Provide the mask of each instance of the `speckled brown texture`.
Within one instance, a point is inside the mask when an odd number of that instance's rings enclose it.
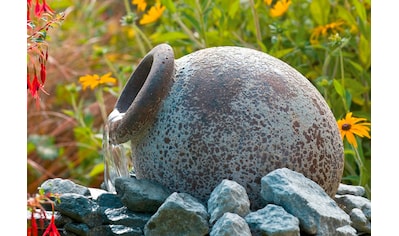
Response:
[[[302,173],[322,186],[330,196],[334,196],[340,182],[343,171],[343,147],[334,117],[324,99],[312,84],[297,71],[285,63],[264,53],[250,49],[235,47],[217,47],[198,51],[183,57],[175,61],[175,72],[174,83],[167,97],[160,108],[154,123],[140,134],[140,140],[132,142],[134,167],[137,177],[155,180],[174,191],[187,192],[205,202],[213,189],[224,179],[234,180],[246,188],[253,209],[263,207],[260,194],[260,179],[274,169],[285,167]]]

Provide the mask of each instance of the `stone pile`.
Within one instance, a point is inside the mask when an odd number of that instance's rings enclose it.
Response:
[[[117,178],[115,182],[116,193],[110,193],[100,189],[89,188],[76,184],[71,181],[57,178],[48,180],[41,185],[45,192],[60,193],[60,202],[55,205],[55,222],[61,234],[67,236],[83,235],[87,236],[118,235],[128,236],[143,235],[149,236],[168,235],[251,236],[265,235],[278,236],[321,235],[325,236],[332,235],[336,236],[371,235],[371,201],[364,197],[365,192],[363,187],[341,184],[334,199],[330,198],[319,185],[297,172],[282,168],[269,173],[261,179],[261,194],[265,207],[251,212],[250,203],[244,187],[233,181],[225,179],[213,190],[207,202],[201,202],[189,194],[173,192],[157,183],[146,180],[139,180],[133,177],[129,178]]]

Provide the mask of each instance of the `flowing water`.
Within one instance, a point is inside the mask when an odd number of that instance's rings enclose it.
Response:
[[[106,189],[110,192],[115,192],[115,178],[120,177],[129,177],[129,159],[127,156],[127,151],[123,144],[112,144],[109,138],[109,126],[105,124],[104,129],[102,145],[104,158],[104,181]]]

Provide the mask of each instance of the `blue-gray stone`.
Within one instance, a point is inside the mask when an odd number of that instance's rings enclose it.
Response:
[[[351,212],[353,208],[357,208],[362,210],[366,217],[370,220],[371,220],[371,201],[365,197],[357,196],[347,194],[345,195],[337,195],[335,196],[335,200],[344,211],[349,214]]]
[[[92,228],[88,231],[87,236],[142,236],[144,235],[141,229],[137,227],[130,227],[122,225],[100,225],[102,226],[97,226],[93,228]]]
[[[97,225],[101,225],[103,223],[103,219],[98,204],[84,196],[78,194],[72,193],[68,193],[60,195],[60,202],[56,202],[55,206],[55,210],[59,211],[60,213],[69,217],[75,221],[81,223],[86,223],[89,227],[93,227]]]
[[[349,216],[337,204],[334,200],[330,198],[322,188],[315,182],[307,178],[302,174],[291,170],[287,168],[283,168],[272,171],[261,179],[261,194],[266,202],[282,206],[286,211],[299,219],[301,229],[308,234],[322,235],[326,236],[331,235],[335,235],[336,229],[343,226],[350,225],[351,222]]]
[[[356,229],[355,229],[349,225],[345,225],[347,226],[344,226],[337,228],[334,234],[332,235],[337,236],[356,236],[358,235]]]
[[[295,217],[287,212],[280,206],[272,204],[268,204],[267,206],[255,212],[249,213],[245,218],[251,230],[253,236],[261,235],[276,236],[300,236],[299,220]]]
[[[213,226],[211,232],[210,231],[210,236],[251,236],[251,232],[249,227],[245,220],[242,217],[235,213],[225,212],[223,216],[219,218]]]
[[[356,186],[344,184],[340,183],[336,194],[341,195],[349,194],[351,195],[360,196],[364,196],[365,192],[365,188],[362,186]]]
[[[372,234],[371,233],[371,223],[360,209],[356,208],[353,208],[350,213],[349,215],[352,222],[352,226],[359,232]]]
[[[168,189],[161,185],[155,182],[144,179],[138,179],[130,177],[119,177],[115,179],[115,188],[118,195],[121,199],[122,203],[132,211],[137,212],[155,213],[157,210],[165,200],[171,193]]]
[[[64,230],[67,230],[65,231],[70,232],[80,236],[87,236],[90,230],[89,226],[83,223],[79,223],[71,222],[73,223],[69,223],[64,226]]]
[[[209,218],[206,208],[197,199],[186,193],[179,193],[173,192],[159,208],[157,212],[152,216],[145,226],[144,230],[145,236],[178,236],[182,235],[189,236],[198,236],[207,235],[209,231],[209,226],[208,222]]]
[[[145,225],[151,217],[152,216],[151,214],[143,213],[139,213],[130,211],[127,207],[116,208],[118,209],[113,208],[105,209],[104,214],[106,218],[106,223],[112,225],[123,225],[131,227],[138,227],[142,229],[143,229]]]
[[[236,182],[231,180],[224,179],[212,192],[208,201],[208,212],[210,215],[210,223],[213,224],[225,213],[228,212],[235,213],[244,218],[250,211],[250,204],[248,196],[246,192],[245,188]]]
[[[97,204],[101,207],[108,208],[120,208],[124,206],[119,196],[115,194],[111,193],[104,193],[100,195],[99,195],[97,199],[96,200]]]
[[[52,178],[54,179],[49,179],[42,183],[40,187],[41,188],[43,189],[45,193],[61,194],[70,193],[74,193],[89,197],[91,194],[89,188],[85,187],[86,186],[79,185],[70,180],[66,179],[56,178]]]

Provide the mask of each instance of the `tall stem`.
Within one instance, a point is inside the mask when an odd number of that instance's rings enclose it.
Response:
[[[98,101],[100,111],[102,119],[103,119],[103,123],[106,124],[107,122],[107,115],[104,101],[102,88],[101,87],[97,89],[95,93],[97,101]]]
[[[259,20],[255,6],[254,2],[253,0],[249,0],[250,5],[252,12],[254,22],[255,26],[256,34],[257,44],[263,49],[265,47],[262,43],[262,38],[260,28]]]

